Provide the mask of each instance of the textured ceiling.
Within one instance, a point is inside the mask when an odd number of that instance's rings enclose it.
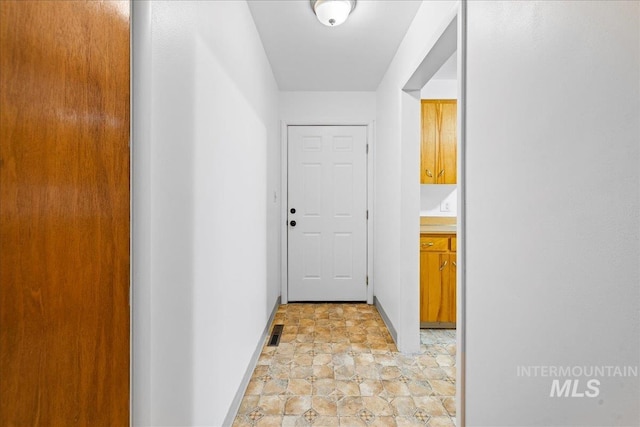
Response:
[[[399,45],[422,2],[418,0],[360,0],[348,20],[339,27],[326,27],[317,20],[308,0],[249,0],[248,3],[280,90],[297,91],[371,91],[376,90]]]

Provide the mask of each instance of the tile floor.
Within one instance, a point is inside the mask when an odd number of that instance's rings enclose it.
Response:
[[[242,402],[233,426],[385,426],[455,426],[455,330],[421,330],[421,354],[410,356],[400,354],[375,307],[364,304],[289,304],[280,306],[275,316],[274,323],[284,325],[279,347],[269,347],[265,345]]]

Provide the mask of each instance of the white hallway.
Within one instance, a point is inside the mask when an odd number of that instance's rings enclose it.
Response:
[[[463,162],[461,224],[464,306],[462,351],[458,351],[458,425],[478,426],[555,425],[638,425],[639,419],[640,381],[638,377],[603,377],[597,398],[550,398],[551,376],[517,376],[521,366],[636,366],[640,364],[640,11],[639,2],[422,2],[376,90],[284,91],[277,82],[248,4],[244,1],[134,1],[133,18],[133,424],[141,426],[219,426],[225,421],[281,290],[281,135],[283,122],[370,123],[375,154],[373,217],[373,291],[397,332],[400,351],[413,352],[418,347],[417,253],[419,198],[417,145],[401,117],[412,102],[402,89],[452,17],[458,12],[464,85]]]

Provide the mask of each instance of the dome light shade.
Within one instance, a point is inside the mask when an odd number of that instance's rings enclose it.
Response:
[[[312,9],[313,9],[319,21],[326,26],[337,26],[345,22],[349,15],[355,7],[356,0],[311,0]]]

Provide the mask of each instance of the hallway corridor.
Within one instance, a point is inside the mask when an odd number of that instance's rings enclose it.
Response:
[[[234,427],[255,426],[434,426],[455,426],[455,361],[456,347],[454,330],[421,330],[421,354],[410,356],[400,354],[376,308],[365,304],[290,304],[280,306],[273,323],[285,325],[279,346],[269,347],[265,345],[234,422]]]

